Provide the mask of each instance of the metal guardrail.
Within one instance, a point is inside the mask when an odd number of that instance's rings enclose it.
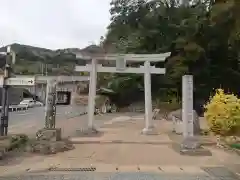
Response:
[[[19,111],[26,110],[29,108],[27,106],[23,105],[10,105],[9,107],[9,111],[14,112],[15,111]],[[0,111],[2,111],[2,106],[0,106]]]

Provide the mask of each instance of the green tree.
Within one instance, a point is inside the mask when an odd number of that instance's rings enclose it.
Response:
[[[235,92],[239,92],[240,88],[237,81],[239,78],[239,64],[240,14],[240,2],[237,0],[208,0],[204,1],[198,0],[192,1],[188,4],[182,5],[176,0],[148,1],[138,0],[140,1],[113,0],[111,4],[111,13],[112,17],[111,22],[108,28],[108,32],[103,42],[103,46],[111,51],[126,53],[158,53],[171,51],[171,55],[166,61],[165,66],[167,69],[167,73],[165,77],[153,76],[154,91],[159,91],[162,87],[173,88],[177,88],[177,94],[181,94],[181,77],[185,74],[193,74],[194,76],[196,98],[205,99],[209,96],[213,88],[217,88],[220,86]],[[121,82],[126,84],[128,82],[122,82],[122,76],[116,76],[113,80],[119,89],[115,91],[126,93],[120,89],[124,87]],[[135,79],[130,75],[126,75],[124,79]],[[132,85],[131,89],[134,89],[135,84],[129,81]],[[163,66],[160,62],[155,66]]]

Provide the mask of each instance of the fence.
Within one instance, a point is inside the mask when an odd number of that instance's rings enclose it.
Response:
[[[27,106],[23,105],[13,105],[9,106],[9,111],[14,112],[15,111],[19,111],[26,110],[29,108]],[[2,106],[0,106],[0,111],[2,111]]]

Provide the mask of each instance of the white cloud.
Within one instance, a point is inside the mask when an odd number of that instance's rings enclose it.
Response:
[[[106,33],[106,28],[109,23],[110,16],[109,12],[110,4],[109,6],[110,0],[6,0],[0,0],[1,11],[0,12],[0,46],[12,43],[19,43],[55,49],[59,48],[76,47],[82,48],[92,42],[98,42],[101,36]]]

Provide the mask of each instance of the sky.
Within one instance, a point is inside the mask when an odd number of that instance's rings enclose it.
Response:
[[[109,11],[110,7],[110,0],[0,0],[0,46],[4,46],[13,43],[17,43],[53,49],[68,48],[83,48],[93,43],[98,43],[101,36],[106,34],[106,28],[110,21],[110,15]]]

